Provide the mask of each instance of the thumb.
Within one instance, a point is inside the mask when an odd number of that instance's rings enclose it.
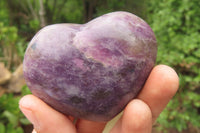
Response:
[[[33,125],[37,133],[67,133],[65,132],[72,133],[76,133],[76,131],[75,127],[68,117],[58,112],[50,107],[45,103],[41,100],[33,95],[27,95],[22,98],[19,103],[19,107],[24,114],[29,120]]]

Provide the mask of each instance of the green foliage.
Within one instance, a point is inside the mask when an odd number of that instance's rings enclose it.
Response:
[[[5,0],[1,0],[0,3],[0,41],[0,57],[3,57],[0,61],[6,63],[8,68],[10,69],[14,69],[21,61],[23,58],[24,53],[27,43],[25,43],[25,39],[22,39],[19,35],[19,31],[17,26],[10,25],[10,23],[13,23],[10,20],[10,11],[7,5],[7,2],[9,2]]]
[[[5,94],[1,96],[0,99],[0,133],[23,133],[22,125],[26,125],[30,124],[29,122],[20,111],[18,105],[19,107],[18,103],[21,97],[22,96],[15,96],[12,94]],[[27,87],[23,87],[22,91],[22,95],[29,94],[31,93]]]
[[[176,70],[179,75],[180,79],[180,89],[177,95],[173,100],[168,106],[166,110],[162,113],[158,121],[164,129],[172,128],[176,128],[180,133],[183,129],[187,129],[189,125],[200,130],[200,116],[198,111],[200,102],[200,96],[199,92],[200,86],[200,18],[200,9],[199,11],[200,4],[200,0],[192,0],[194,1],[186,0],[179,1],[175,0],[153,0],[155,1],[150,1],[148,6],[149,12],[148,19],[157,37],[158,43],[158,53],[157,64],[164,64],[172,66]]]
[[[145,14],[146,12],[145,7],[146,9],[146,1],[148,0],[139,0],[141,1],[137,0],[102,0],[99,5],[98,5],[96,9],[97,11],[95,15],[95,16],[99,16],[104,14],[107,13],[115,11],[126,11],[131,12],[143,18],[147,17],[146,16]]]
[[[17,39],[18,35],[17,34],[17,28],[13,26],[5,26],[4,23],[0,23],[0,40],[2,44],[3,45],[7,45],[7,46],[11,44],[11,43],[15,43]]]
[[[31,29],[38,30],[39,30],[40,24],[40,22],[36,19],[32,19],[34,20],[30,20],[28,25],[29,25]]]
[[[62,1],[61,0],[59,4],[59,1],[56,2],[58,2],[58,6],[57,7],[53,7],[55,8],[55,12],[53,17],[52,23],[83,23],[83,9],[82,2],[78,0],[67,0],[66,2],[64,1],[64,5]],[[54,5],[50,4],[49,3],[49,8]],[[58,8],[60,4],[61,9]],[[61,7],[61,4],[63,4],[63,5]]]
[[[25,39],[23,39],[18,35],[18,31],[17,27],[13,26],[6,26],[4,23],[0,22],[0,57],[5,57],[0,60],[1,61],[3,61],[7,66],[9,68],[12,70],[13,69],[20,63],[23,58],[25,49],[27,45],[27,43],[25,43]]]
[[[1,0],[0,3],[0,10],[1,8],[0,13],[0,22],[2,22],[6,24],[9,24],[9,14],[8,10],[5,5],[6,5],[4,0]]]
[[[183,92],[179,94],[168,104],[167,109],[164,110],[161,114],[158,120],[158,123],[161,125],[160,130],[167,130],[170,128],[175,128],[180,132],[185,129],[187,129],[189,124],[195,127],[199,127],[200,117],[200,115],[198,115],[198,111],[194,108],[198,108],[200,104],[200,99],[199,95],[193,92]],[[187,94],[187,98],[186,100],[186,96]]]

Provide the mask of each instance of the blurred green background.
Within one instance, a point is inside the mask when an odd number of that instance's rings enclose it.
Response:
[[[24,52],[28,43],[37,31],[46,25],[57,23],[84,23],[96,17],[109,12],[121,10],[131,12],[144,19],[152,28],[156,35],[158,43],[158,49],[157,64],[165,64],[174,68],[180,77],[180,88],[176,95],[170,102],[158,119],[153,128],[153,133],[176,133],[180,132],[185,133],[200,133],[200,7],[200,0],[0,0],[0,133],[31,133],[32,126],[19,110],[18,103],[19,99],[24,95],[31,93],[23,81],[23,76],[21,71],[21,66],[23,59]]]

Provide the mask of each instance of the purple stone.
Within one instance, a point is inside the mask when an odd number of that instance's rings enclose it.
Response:
[[[33,94],[41,99],[55,109],[66,115],[70,115],[74,117],[95,121],[108,121],[122,111],[129,101],[136,97],[142,88],[149,74],[155,63],[157,51],[157,46],[155,36],[153,32],[147,23],[138,17],[128,12],[113,12],[97,18],[83,25],[73,24],[57,24],[48,26],[40,30],[32,39],[26,51],[23,64],[24,74],[27,84]]]

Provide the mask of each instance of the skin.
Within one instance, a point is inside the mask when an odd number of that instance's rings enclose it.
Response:
[[[154,123],[159,115],[166,106],[172,97],[174,96],[178,89],[179,83],[179,79],[175,71],[171,68],[165,65],[159,65],[154,67],[149,76],[142,90],[136,99],[129,102],[124,111],[122,116],[111,130],[110,133],[151,133],[153,123]],[[74,117],[66,116],[58,112],[50,107],[45,103],[38,98],[32,95],[27,95],[22,98],[19,103],[19,106],[21,110],[34,126],[34,131],[31,133],[92,133],[101,133],[107,123],[105,122],[96,122],[79,119],[73,125]]]

